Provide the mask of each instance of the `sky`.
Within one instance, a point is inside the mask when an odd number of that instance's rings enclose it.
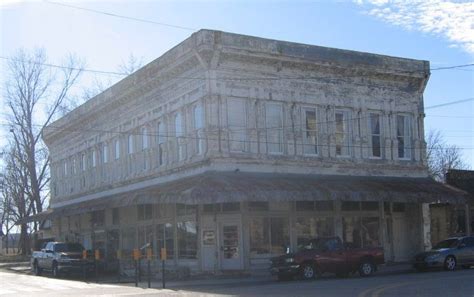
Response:
[[[1,57],[10,57],[20,48],[28,50],[44,48],[51,64],[60,64],[68,54],[75,54],[85,62],[86,68],[105,71],[118,71],[118,65],[124,63],[132,53],[145,64],[154,60],[201,28],[211,29],[302,43],[382,54],[430,61],[432,68],[474,64],[474,1],[390,1],[386,0],[324,1],[147,1],[32,1],[0,0]],[[425,131],[439,130],[447,143],[459,147],[467,164],[474,170],[474,99],[474,71],[474,66],[442,70],[433,70],[424,97],[426,110]],[[105,84],[117,81],[120,77],[84,72],[73,92],[78,95],[97,80]],[[0,84],[4,84],[6,60],[0,59]],[[429,107],[470,98],[465,102],[435,108]],[[90,11],[95,10],[128,17],[120,18]],[[0,106],[0,123],[4,122],[2,116],[5,112],[4,107]],[[139,22],[129,18],[143,19],[151,22]],[[64,5],[72,5],[83,9],[76,8]]]

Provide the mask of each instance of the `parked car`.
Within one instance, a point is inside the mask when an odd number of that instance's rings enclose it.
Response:
[[[454,237],[442,241],[437,244],[429,251],[417,254],[414,260],[414,266],[416,270],[421,271],[431,268],[439,267],[449,271],[455,270],[458,265],[464,268],[468,268],[474,264],[474,236]]]
[[[276,275],[279,280],[290,279],[294,277],[299,276],[305,279],[313,279],[325,272],[334,273],[339,276],[346,276],[350,273],[358,272],[362,276],[367,276],[372,275],[377,269],[377,265],[384,264],[384,258],[383,249],[379,247],[373,248],[352,248],[348,245],[344,245],[339,237],[325,237],[321,238],[312,239],[297,252],[284,255],[271,259],[272,263],[270,268],[272,275]]]
[[[43,270],[47,270],[51,271],[54,277],[59,277],[62,273],[76,271],[81,271],[85,268],[89,271],[93,269],[93,263],[87,260],[82,260],[82,254],[85,248],[80,244],[76,243],[54,242],[47,242],[41,250],[33,252],[30,263],[32,269],[36,275],[41,275]]]

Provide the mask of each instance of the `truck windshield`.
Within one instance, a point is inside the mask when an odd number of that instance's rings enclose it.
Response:
[[[55,252],[82,252],[84,248],[83,247],[81,244],[75,243],[59,243],[61,244],[56,244],[54,247]]]
[[[434,250],[439,249],[452,248],[457,246],[458,242],[458,240],[456,239],[449,239],[440,242],[433,247]]]

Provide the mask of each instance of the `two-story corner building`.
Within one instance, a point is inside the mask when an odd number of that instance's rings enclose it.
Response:
[[[425,157],[423,94],[429,75],[429,62],[266,39],[208,30],[200,30],[160,57],[50,125],[43,133],[51,158],[51,215],[57,239],[82,242],[86,248],[101,248],[108,259],[113,259],[119,249],[125,255],[149,242],[156,253],[164,246],[167,250],[166,265],[170,268],[187,267],[192,271],[250,270],[267,267],[269,257],[284,253],[287,248],[296,249],[311,237],[337,235],[356,246],[383,246],[388,261],[404,261],[429,242],[429,201],[461,202],[464,198],[462,193],[436,183],[428,178]]]

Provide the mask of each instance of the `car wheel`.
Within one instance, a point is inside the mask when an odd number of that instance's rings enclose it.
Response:
[[[445,270],[451,271],[455,270],[456,266],[456,258],[455,260],[454,256],[447,256],[444,262],[444,266]]]
[[[60,274],[59,269],[57,263],[53,263],[52,271],[53,277],[58,278],[60,277]]]
[[[310,280],[315,278],[316,276],[316,271],[313,265],[309,264],[304,264],[302,267],[301,272],[302,278],[305,280]]]
[[[375,269],[375,268],[374,264],[370,261],[369,260],[365,260],[360,264],[359,268],[359,272],[360,276],[365,277],[372,275]]]
[[[33,269],[34,267],[34,273],[36,276],[40,276],[42,271],[40,267],[39,268],[38,264],[36,260],[34,263]]]

